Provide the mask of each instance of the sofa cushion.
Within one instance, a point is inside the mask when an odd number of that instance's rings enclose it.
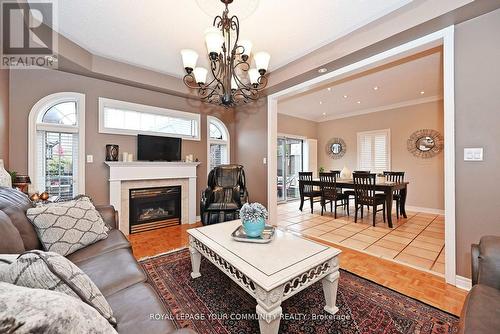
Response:
[[[0,187],[0,210],[4,210],[6,208],[15,207],[20,208],[24,213],[29,208],[33,207],[33,204],[26,194],[16,189],[5,187]]]
[[[89,259],[117,249],[126,248],[128,249],[132,247],[129,242],[122,232],[115,229],[108,232],[108,237],[93,244],[83,248],[67,256],[67,258],[76,264]]]
[[[0,254],[17,254],[21,253],[25,250],[23,241],[19,232],[16,228],[12,223],[9,217],[2,211],[0,211]]]
[[[473,286],[466,299],[462,312],[460,320],[460,334],[492,334],[500,333],[500,290],[482,284],[478,284]]]
[[[72,253],[77,250],[106,238],[108,229],[104,223],[102,218],[88,197],[81,197],[71,201],[57,203],[53,203],[33,208],[27,209],[27,216],[34,225],[40,240],[45,250],[55,252],[64,256]]]
[[[30,288],[37,288],[57,291],[81,300],[93,307],[106,319],[113,325],[116,325],[116,320],[113,316],[112,310],[103,295],[89,277],[70,261],[64,257],[54,252],[45,252],[37,250],[33,250],[22,254],[6,268],[0,272],[0,280],[9,283]]]
[[[91,333],[116,334],[116,332],[108,322],[93,308],[81,301],[62,293],[54,291],[39,289],[33,289],[0,282],[0,327],[0,332],[5,333],[16,333],[20,334],[37,333],[51,333],[55,334],[72,333]]]
[[[131,250],[127,249],[116,249],[116,250],[108,252],[96,257],[77,263],[78,267],[87,274],[100,290],[103,294],[106,297],[130,286],[137,283],[144,282],[146,277],[142,269],[133,256]]]
[[[3,212],[8,215],[11,220],[12,224],[16,227],[20,234],[23,241],[25,250],[32,250],[37,249],[41,250],[42,246],[33,225],[31,223],[26,216],[26,212],[18,207],[11,207],[3,209]]]
[[[138,283],[107,297],[117,319],[118,324],[116,328],[120,334],[131,333],[129,334],[140,333],[146,328],[148,334],[170,333],[176,329],[174,324],[170,319],[160,320],[152,319],[151,315],[159,315],[164,316],[167,312],[160,301],[158,296],[151,286],[145,283]],[[129,302],[133,299],[133,303]]]

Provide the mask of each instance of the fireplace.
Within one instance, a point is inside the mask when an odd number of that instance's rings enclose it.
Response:
[[[181,186],[168,186],[166,187],[145,188],[137,189],[129,189],[129,196],[130,202],[129,209],[129,218],[130,234],[181,224]]]

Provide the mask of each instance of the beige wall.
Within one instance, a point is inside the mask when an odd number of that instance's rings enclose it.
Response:
[[[9,161],[9,129],[8,125],[9,119],[9,70],[0,70],[0,159],[3,159],[6,167],[8,167]]]
[[[435,102],[416,105],[330,121],[319,123],[318,154],[318,167],[323,167],[327,170],[333,169],[340,170],[345,166],[351,170],[357,169],[357,133],[363,131],[390,129],[391,135],[391,170],[396,171],[404,171],[406,180],[410,182],[408,189],[407,205],[411,206],[444,210],[444,153],[430,159],[423,159],[417,158],[407,151],[407,140],[414,131],[427,128],[436,130],[443,134],[443,105],[441,100]],[[327,154],[325,148],[327,143],[333,137],[341,137],[346,143],[346,152],[343,158],[336,160],[330,158]]]
[[[198,201],[201,190],[205,188],[207,183],[207,151],[206,140],[207,132],[206,115],[212,115],[221,118],[229,129],[231,138],[234,138],[234,122],[232,110],[216,108],[198,101],[183,98],[115,83],[57,71],[45,70],[18,70],[10,72],[10,168],[21,173],[27,173],[28,165],[27,143],[28,135],[27,131],[28,115],[33,105],[43,97],[53,93],[65,91],[74,91],[86,94],[86,154],[94,155],[94,163],[86,163],[86,193],[93,197],[96,203],[109,203],[108,169],[104,162],[106,144],[119,144],[121,152],[127,151],[136,154],[136,136],[131,136],[102,134],[98,133],[98,97],[103,97],[196,113],[201,113],[201,141],[183,140],[182,151],[183,156],[191,153],[200,160],[202,164],[198,167],[197,194]]]
[[[303,119],[279,113],[278,116],[278,133],[282,134],[293,135],[304,137],[312,139],[317,139],[318,135],[318,123],[313,121]],[[278,102],[278,110],[282,111]]]
[[[500,9],[490,13],[456,26],[455,39],[455,97],[456,119],[456,199],[457,271],[459,275],[470,277],[470,248],[472,243],[477,243],[482,235],[500,235],[500,221],[497,209],[500,202],[500,156],[499,152],[500,134],[500,62]],[[463,149],[467,147],[484,147],[484,162],[463,162]]]
[[[236,137],[235,144],[236,163],[243,165],[245,170],[250,201],[253,202],[259,202],[267,206],[267,164],[263,164],[263,158],[267,158],[267,98],[263,98],[252,104],[239,107],[235,113],[235,133]]]

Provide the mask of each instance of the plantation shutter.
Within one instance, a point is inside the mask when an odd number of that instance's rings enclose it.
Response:
[[[225,144],[221,144],[211,143],[210,146],[210,170],[214,169],[213,168],[222,164],[226,164],[228,163],[227,154],[227,145]]]
[[[369,171],[373,173],[381,173],[384,171],[390,170],[390,134],[389,130],[379,130],[377,131],[362,132],[358,133],[358,169]]]

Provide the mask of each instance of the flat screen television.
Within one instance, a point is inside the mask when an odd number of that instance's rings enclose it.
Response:
[[[182,140],[181,138],[165,137],[160,136],[138,135],[138,140],[137,159],[141,161],[181,161],[181,150]]]

